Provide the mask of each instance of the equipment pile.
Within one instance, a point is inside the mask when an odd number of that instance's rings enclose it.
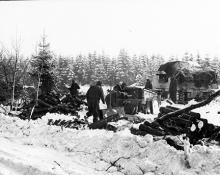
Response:
[[[39,96],[37,100],[33,99],[28,103],[26,103],[23,105],[21,110],[22,110],[21,114],[18,116],[22,119],[27,119],[32,118],[30,119],[35,119],[39,118],[47,113],[47,112],[54,113],[70,114],[76,116],[78,116],[78,111],[79,111],[83,108],[80,106],[87,103],[85,101],[84,103],[85,96],[83,95],[78,96],[80,97],[73,97],[69,94],[62,96],[64,97],[59,98],[59,95],[56,94],[52,92],[50,92],[50,93],[42,95]]]

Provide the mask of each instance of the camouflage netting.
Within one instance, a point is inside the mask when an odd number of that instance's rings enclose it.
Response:
[[[159,71],[165,71],[169,78],[170,77],[174,77],[177,79],[178,83],[189,82],[194,82],[194,85],[197,87],[208,87],[208,85],[215,83],[217,83],[217,75],[214,71],[209,69],[205,70],[198,64],[191,62],[176,61],[172,62],[169,62],[162,65],[160,67],[158,70]]]

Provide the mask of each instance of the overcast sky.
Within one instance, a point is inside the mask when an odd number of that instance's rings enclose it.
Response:
[[[166,56],[173,55],[182,55],[186,51],[194,53],[207,54],[214,56],[220,56],[220,0],[107,0],[88,0],[54,1],[28,1],[0,2],[0,42],[9,49],[16,37],[20,40],[22,51],[25,55],[29,55],[34,52],[36,44],[40,39],[44,30],[47,36],[47,40],[51,43],[51,48],[56,54],[69,55],[74,55],[80,53],[87,53],[95,50],[100,53],[103,51],[107,54],[112,55],[117,55],[119,50],[123,48],[129,51],[130,55],[134,53],[139,54],[145,53],[150,54],[161,54]]]

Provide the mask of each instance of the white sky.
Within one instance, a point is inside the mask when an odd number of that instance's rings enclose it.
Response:
[[[117,55],[119,50],[123,48],[129,51],[130,55],[134,53],[139,54],[145,53],[149,54],[176,55],[182,55],[186,51],[194,53],[207,54],[211,56],[220,55],[220,0],[84,0],[54,1],[28,1],[0,2],[0,41],[9,49],[16,38],[16,33],[18,39],[21,38],[21,44],[22,52],[26,55],[34,53],[36,45],[45,30],[48,40],[51,44],[51,48],[56,54],[67,55],[74,55],[80,53],[86,53],[96,50],[99,54],[104,50],[106,54],[113,55]]]

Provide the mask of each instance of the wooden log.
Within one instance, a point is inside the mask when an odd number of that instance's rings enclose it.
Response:
[[[116,132],[117,131],[117,127],[116,127],[112,125],[107,123],[106,129],[111,131]]]
[[[220,90],[218,90],[218,91],[211,95],[205,100],[203,100],[203,101],[196,104],[191,105],[185,108],[177,110],[178,111],[171,112],[167,114],[164,115],[158,119],[155,120],[165,120],[165,119],[173,117],[178,116],[184,113],[187,113],[192,110],[206,105],[208,104],[214,99],[220,95]]]
[[[58,99],[55,97],[51,95],[45,94],[46,95],[39,96],[39,100],[40,99],[48,103],[48,104],[55,105],[60,103],[59,99]]]
[[[156,129],[151,127],[144,124],[142,124],[139,126],[139,130],[144,131],[145,131],[150,134],[153,135],[157,136],[161,136],[165,135],[165,132],[162,130],[158,128]]]
[[[166,106],[166,108],[171,109],[174,111],[181,109],[173,106]]]
[[[192,125],[192,121],[190,120],[185,119],[176,117],[172,119],[174,120],[176,125],[179,127],[185,128],[186,127],[190,127]]]
[[[39,104],[37,106],[43,107],[41,106],[45,107],[49,107],[47,108],[53,107],[51,105],[44,101],[40,99],[38,99],[37,103]]]
[[[89,125],[89,128],[92,129],[105,129],[107,125],[107,121],[105,120],[100,120],[102,121],[98,121]]]
[[[185,114],[187,114],[195,117],[199,119],[200,118],[201,118],[200,114],[195,112],[190,111]],[[176,107],[170,106],[166,106],[166,108],[171,109],[175,110],[173,111],[179,110],[181,109]]]
[[[169,107],[160,107],[160,109],[159,110],[162,115],[167,114],[171,112],[172,112],[176,111],[173,109],[167,108]]]
[[[150,133],[147,133],[149,132],[138,130],[140,129],[131,128],[130,130],[132,134],[137,135],[144,136]]]
[[[48,112],[48,109],[50,108],[45,107],[43,108],[35,108],[34,111],[35,115],[37,112],[38,114]]]
[[[113,114],[113,115],[108,117],[104,119],[91,124],[89,126],[90,129],[105,129],[107,125],[108,122],[113,122],[114,120],[114,122],[119,120],[120,117],[119,114]]]
[[[168,137],[164,139],[168,142],[166,143],[173,147],[177,149],[178,150],[182,150],[183,152],[184,148],[184,147],[180,145],[177,144],[172,138]]]
[[[200,119],[200,117],[196,116],[192,116],[188,114],[184,114],[186,113],[180,115],[177,117],[188,120],[195,121]]]
[[[144,125],[149,126],[153,128],[159,128],[160,126],[160,124],[156,122],[155,121],[151,123],[147,121],[146,122],[145,120]]]

